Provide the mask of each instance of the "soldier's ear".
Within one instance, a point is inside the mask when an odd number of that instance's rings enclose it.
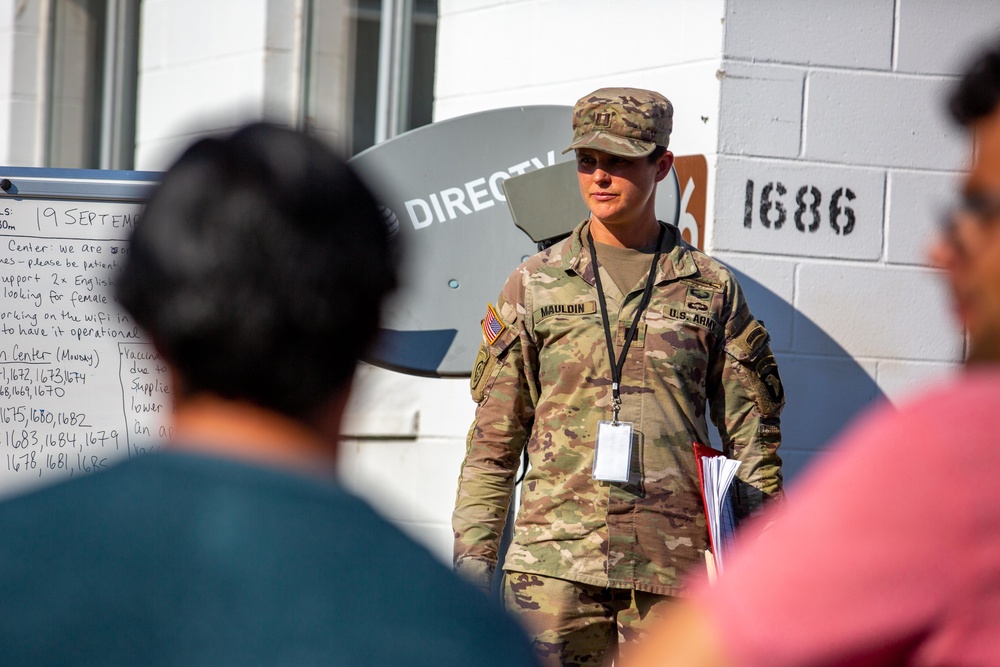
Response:
[[[655,178],[656,182],[662,181],[670,171],[674,160],[673,154],[668,150],[658,159],[656,164],[657,170]]]

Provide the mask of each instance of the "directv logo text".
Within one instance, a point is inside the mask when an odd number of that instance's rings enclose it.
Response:
[[[435,221],[443,223],[447,220],[455,220],[459,213],[465,215],[491,207],[498,201],[506,201],[501,185],[502,181],[515,175],[521,175],[532,169],[540,169],[555,164],[555,151],[548,151],[546,165],[539,158],[533,158],[510,167],[505,171],[494,172],[488,178],[483,177],[467,182],[461,187],[452,187],[430,194],[425,198],[415,198],[404,202],[407,212],[414,229],[422,229]]]

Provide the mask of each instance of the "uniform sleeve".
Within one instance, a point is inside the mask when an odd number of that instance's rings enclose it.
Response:
[[[717,346],[709,376],[708,391],[712,418],[719,431],[725,454],[742,462],[737,477],[766,494],[767,499],[778,498],[782,492],[781,460],[777,452],[781,441],[780,414],[784,405],[784,393],[775,359],[769,345],[770,338],[762,323],[752,316],[739,286],[734,279],[728,287],[725,303],[726,319],[723,338]]]
[[[481,588],[488,590],[497,564],[499,542],[504,526],[523,449],[533,422],[536,393],[532,389],[534,346],[525,332],[523,290],[519,273],[515,273],[508,281],[498,301],[496,311],[502,329],[492,342],[484,335],[471,380],[472,396],[477,405],[474,421],[468,433],[466,455],[461,468],[453,517],[455,569]]]

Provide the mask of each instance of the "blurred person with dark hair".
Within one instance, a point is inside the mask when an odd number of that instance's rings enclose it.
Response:
[[[376,334],[381,303],[396,284],[392,243],[372,194],[342,160],[306,134],[254,124],[227,137],[199,140],[167,171],[137,224],[126,263],[116,281],[118,301],[147,333],[170,369],[174,434],[161,451],[3,503],[0,508],[0,604],[5,612],[0,648],[0,664],[178,664],[531,665],[530,649],[511,619],[335,482],[339,430],[355,367]]]
[[[1000,366],[1000,142],[1000,42],[968,68],[949,105],[954,118],[971,132],[972,162],[958,203],[932,250],[932,261],[947,275],[959,319],[968,333],[969,352],[964,373],[895,409],[884,406],[851,428],[801,483],[794,503],[757,541],[747,540],[716,587],[702,588],[687,604],[679,607],[645,643],[643,655],[629,665],[702,667],[732,665],[769,667],[918,665],[922,667],[1000,665]]]

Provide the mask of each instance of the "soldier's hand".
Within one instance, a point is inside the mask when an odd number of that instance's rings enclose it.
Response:
[[[457,562],[455,565],[455,570],[461,577],[488,596],[492,594],[492,584],[494,573],[494,566],[484,561],[473,559],[466,559]]]

